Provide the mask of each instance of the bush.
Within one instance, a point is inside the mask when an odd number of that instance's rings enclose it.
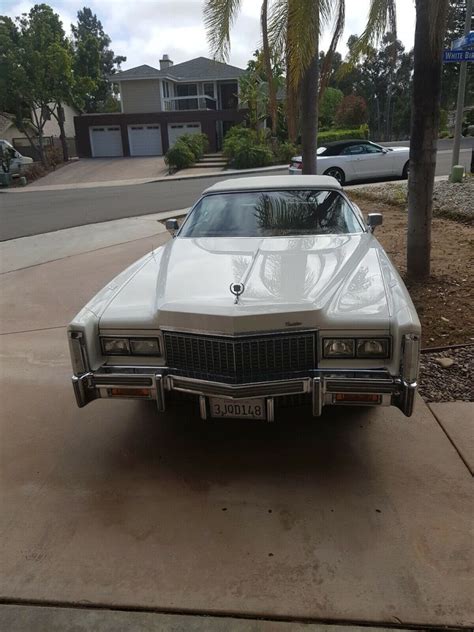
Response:
[[[180,137],[173,146],[169,148],[164,157],[165,162],[170,169],[178,170],[190,167],[196,160],[195,156],[187,143],[183,142]]]
[[[187,145],[192,152],[195,158],[195,160],[199,160],[208,148],[208,138],[206,134],[198,133],[200,134],[185,134],[179,137],[179,141]]]
[[[369,130],[367,125],[362,125],[358,128],[350,129],[334,129],[327,132],[322,132],[318,134],[318,145],[322,145],[326,143],[342,140],[357,139],[368,139]]]
[[[223,148],[224,155],[228,158],[234,168],[253,168],[267,166],[273,163],[274,159],[273,153],[266,143],[264,133],[259,133],[254,130],[247,128],[238,126],[234,126],[229,130],[224,139]]]
[[[169,148],[164,157],[165,162],[170,169],[177,170],[188,168],[195,162],[200,159],[208,148],[208,138],[206,134],[198,133],[200,134],[185,134],[179,137],[175,144]]]
[[[365,123],[367,120],[367,104],[364,98],[357,95],[352,94],[344,97],[340,103],[335,116],[335,120],[338,125],[343,126],[351,127]]]
[[[281,164],[288,163],[294,156],[298,155],[299,151],[297,146],[289,141],[284,142],[280,143],[276,150],[276,154],[277,162]]]

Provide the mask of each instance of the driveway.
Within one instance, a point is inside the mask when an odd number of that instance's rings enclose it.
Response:
[[[1,427],[0,602],[14,604],[27,603],[139,609],[170,612],[230,614],[270,618],[442,626],[473,625],[472,599],[472,475],[436,419],[420,398],[413,418],[407,419],[396,409],[328,409],[316,420],[291,407],[282,413],[277,424],[200,421],[195,406],[184,402],[159,417],[152,402],[98,401],[78,410],[72,393],[65,325],[87,299],[126,265],[168,238],[160,225],[153,223],[148,236],[86,252],[95,227],[81,227],[84,250],[62,257],[2,274],[0,293],[2,371],[0,377]],[[16,241],[17,249],[30,253],[37,236]],[[65,230],[63,240],[68,244],[71,233]]]
[[[87,183],[121,181],[159,177],[165,176],[168,172],[163,157],[155,156],[148,157],[110,158],[81,159],[73,161],[33,183],[33,187],[40,186],[66,184],[82,184]]]

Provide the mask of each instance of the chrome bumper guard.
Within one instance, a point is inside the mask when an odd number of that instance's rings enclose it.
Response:
[[[141,397],[156,400],[158,411],[164,411],[166,406],[166,392],[175,391],[199,396],[201,416],[206,419],[206,397],[211,396],[233,400],[259,398],[267,398],[267,416],[273,417],[274,399],[282,396],[306,394],[311,398],[313,416],[320,416],[323,406],[332,404],[343,405],[357,405],[357,403],[336,401],[335,394],[371,394],[379,396],[379,405],[395,405],[408,417],[412,415],[417,387],[417,382],[408,382],[399,377],[393,377],[383,371],[365,371],[321,370],[313,371],[311,376],[298,377],[272,381],[266,381],[235,385],[172,375],[167,369],[161,369],[155,374],[151,368],[121,367],[109,368],[73,376],[72,381],[78,406],[82,407],[97,398],[110,397],[110,389],[117,388],[125,390],[141,388],[149,390],[149,396]]]

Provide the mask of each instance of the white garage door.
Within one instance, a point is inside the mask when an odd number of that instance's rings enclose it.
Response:
[[[185,134],[197,133],[201,133],[201,124],[198,122],[193,122],[189,123],[169,123],[168,125],[169,145],[172,146],[176,141],[179,137]]]
[[[123,156],[122,137],[120,127],[116,126],[95,126],[89,128],[92,156],[95,157],[106,157]]]
[[[142,125],[129,125],[128,130],[130,153],[131,156],[141,156],[162,155],[161,131],[159,124],[144,124]]]

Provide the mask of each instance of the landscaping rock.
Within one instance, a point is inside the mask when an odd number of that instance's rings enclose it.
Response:
[[[469,346],[452,349],[442,352],[423,353],[421,357],[419,387],[420,394],[428,402],[459,401],[473,401],[474,397],[473,385],[474,353],[474,344]],[[444,365],[450,369],[444,369]]]
[[[449,368],[454,364],[454,360],[451,358],[435,358],[435,360],[434,360],[437,364],[443,368]]]

